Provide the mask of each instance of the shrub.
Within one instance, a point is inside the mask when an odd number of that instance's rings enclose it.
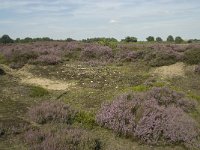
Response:
[[[140,100],[139,99],[135,99],[135,101],[131,101],[132,95],[129,94],[118,96],[116,100],[111,103],[105,104],[103,104],[99,112],[96,116],[96,120],[98,124],[105,127],[113,130],[119,134],[122,134],[127,136],[129,135],[133,135],[135,127],[136,127],[136,118],[135,114],[139,105]]]
[[[167,107],[167,108],[157,105],[154,100],[150,101],[149,101],[148,105],[145,110],[143,116],[138,123],[138,124],[135,130],[135,136],[136,136],[141,140],[146,143],[151,144],[159,144],[159,142],[174,143],[183,143],[186,147],[191,148],[191,147],[196,148],[200,146],[198,143],[199,133],[199,131],[197,123],[190,117],[185,113],[184,113],[182,109],[172,106]]]
[[[150,36],[145,39],[149,42],[154,42],[155,40],[153,36]]]
[[[178,93],[169,89],[165,87],[161,88],[154,88],[150,91],[148,92],[147,97],[150,99],[154,98],[155,99],[156,99],[159,105],[164,105],[166,107],[172,104],[177,106],[178,107],[182,108],[183,110],[187,112],[187,111],[194,110],[196,107],[196,103],[193,101],[185,98],[185,95],[182,93]]]
[[[49,94],[48,90],[45,89],[41,87],[35,86],[31,88],[30,95],[32,97],[42,97]]]
[[[131,37],[130,36],[126,37],[127,38],[120,40],[123,42],[137,42],[137,38],[135,37]]]
[[[60,122],[69,123],[69,124],[73,121],[75,114],[74,110],[73,110],[67,105],[61,102],[53,102],[45,101],[47,102],[42,102],[42,103],[30,108],[28,112],[28,117],[33,121],[40,124],[44,124],[50,122]]]
[[[161,37],[157,37],[156,40],[156,42],[163,42],[162,38]]]
[[[11,43],[13,43],[15,41],[12,39],[7,35],[3,35],[0,39],[0,43],[6,44]]]
[[[145,58],[146,62],[147,60],[149,64],[153,67],[157,67],[166,65],[170,65],[175,63],[179,60],[179,56],[180,57],[178,53],[171,51],[153,51],[155,52],[150,51],[146,54]]]
[[[142,141],[149,144],[160,144],[179,143],[183,144],[187,147],[199,148],[200,146],[198,142],[200,135],[200,133],[197,122],[190,117],[187,113],[189,111],[193,111],[195,107],[190,100],[185,99],[183,94],[172,91],[166,88],[155,88],[150,91],[139,95],[128,94],[117,97],[112,103],[103,104],[100,110],[96,116],[96,120],[98,124],[107,128],[114,130],[116,133],[125,135],[126,136],[136,137]]]
[[[191,64],[199,64],[200,62],[200,49],[199,48],[197,49],[193,49],[187,50],[184,54],[184,59],[186,63]]]
[[[174,42],[174,37],[171,35],[170,34],[167,38],[167,42]]]
[[[5,50],[3,53],[4,57],[5,57],[6,61],[10,63],[10,67],[14,69],[17,69],[23,67],[30,59],[34,59],[38,57],[37,53],[33,51],[27,51],[19,50],[7,49],[9,50]]]
[[[118,61],[119,60],[123,62],[132,62],[139,58],[141,58],[143,54],[143,52],[132,51],[128,50],[121,50],[117,53],[116,57]]]
[[[175,38],[175,43],[179,44],[183,42],[184,40],[180,37],[179,36]]]
[[[113,56],[112,49],[106,46],[101,46],[93,44],[91,45],[89,45],[84,48],[80,55],[82,56],[80,56],[82,60],[89,60],[98,59],[106,61],[108,61],[113,58]]]
[[[47,131],[39,130],[30,130],[25,133],[24,138],[25,139],[24,141],[28,144],[30,149],[34,149],[55,150],[65,150],[63,149],[72,150],[100,150],[101,148],[101,144],[100,140],[91,134],[90,134],[86,131],[81,129],[71,128],[67,127],[69,128],[61,129],[63,130],[59,129],[57,131],[53,130],[52,129]]]
[[[37,63],[44,65],[55,65],[61,62],[61,58],[60,57],[53,54],[49,54],[47,55],[42,55],[38,57],[35,61]]]
[[[195,73],[196,73],[200,74],[200,63],[195,69]]]

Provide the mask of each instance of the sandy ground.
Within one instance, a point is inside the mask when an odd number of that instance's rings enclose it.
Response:
[[[21,69],[16,71],[16,70],[11,69],[8,67],[4,65],[5,66],[1,66],[6,70],[6,72],[12,73],[11,74],[20,78],[21,83],[26,84],[34,85],[36,86],[40,86],[47,89],[52,90],[66,90],[70,88],[71,87],[75,86],[75,83],[73,82],[68,82],[60,80],[55,80],[39,77],[35,76],[29,72],[28,71],[28,70],[30,66],[25,66]]]
[[[154,70],[153,69],[153,74],[159,75],[160,76],[164,78],[170,78],[178,76],[184,76],[185,74],[185,67],[184,63],[179,62],[179,63],[174,64],[172,65],[159,67]]]

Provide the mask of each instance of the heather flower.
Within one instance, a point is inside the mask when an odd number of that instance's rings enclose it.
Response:
[[[68,128],[52,130],[52,129],[47,130],[47,131],[39,129],[31,130],[27,131],[24,135],[24,140],[28,145],[31,150],[39,149],[50,150],[66,150],[64,149],[71,150],[100,150],[101,148],[101,144],[98,138],[89,133],[85,130],[81,129],[73,128],[68,127]]]
[[[50,122],[62,122],[71,123],[72,120],[75,114],[75,112],[67,105],[61,102],[51,102],[45,101],[47,102],[42,102],[42,103],[30,108],[28,112],[28,117],[33,121],[37,123],[42,124]]]
[[[100,125],[113,130],[114,131],[119,134],[122,134],[127,136],[136,137],[143,142],[149,144],[153,144],[160,145],[158,144],[180,143],[184,144],[188,148],[192,147],[195,148],[200,148],[198,141],[200,137],[200,131],[198,127],[198,123],[191,117],[186,113],[189,111],[195,111],[195,103],[190,100],[186,99],[184,95],[168,89],[166,88],[155,88],[150,91],[139,95],[130,94],[126,94],[118,97],[111,103],[103,104],[100,110],[96,116],[96,122]]]

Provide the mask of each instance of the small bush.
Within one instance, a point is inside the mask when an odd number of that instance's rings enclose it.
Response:
[[[55,65],[61,62],[61,57],[57,56],[53,54],[50,54],[46,55],[42,55],[38,57],[35,61],[35,63],[38,63],[44,65]]]
[[[161,88],[154,88],[150,91],[149,91],[147,95],[148,99],[152,99],[152,98],[156,99],[159,105],[164,105],[166,107],[170,105],[176,105],[176,106],[181,108],[185,111],[187,112],[191,110],[194,110],[196,107],[196,103],[193,101],[185,98],[185,95],[183,93],[179,93],[171,90],[165,87]]]
[[[136,116],[135,114],[139,105],[140,100],[139,99],[135,99],[135,101],[131,101],[131,99],[132,95],[126,94],[128,95],[124,95],[117,97],[117,99],[111,103],[105,104],[103,104],[99,112],[96,116],[96,120],[98,124],[107,128],[114,130],[116,133],[126,135],[126,136],[133,135],[135,127],[136,127]]]
[[[166,88],[155,88],[150,91],[139,95],[128,94],[117,97],[113,102],[102,105],[100,110],[96,116],[96,122],[100,125],[113,130],[118,134],[122,134],[126,136],[136,137],[145,143],[152,144],[158,144],[180,143],[184,145],[189,148],[200,148],[199,142],[198,141],[200,137],[200,131],[197,122],[190,117],[186,112],[190,110],[193,111],[195,107],[191,101],[184,98],[184,95],[180,93],[177,93]]]
[[[30,108],[28,112],[28,117],[33,121],[40,124],[43,124],[51,122],[57,122],[68,123],[70,124],[74,118],[75,114],[75,112],[67,105],[61,102],[53,102],[45,101],[47,102],[42,102],[42,103]]]
[[[39,130],[30,130],[25,133],[24,138],[25,139],[24,141],[28,144],[30,149],[34,149],[55,150],[65,150],[63,149],[72,150],[100,150],[101,148],[101,143],[99,139],[90,134],[86,131],[81,129],[70,128],[66,128],[64,129],[60,129],[56,131],[52,130],[45,131]]]
[[[30,95],[32,97],[42,97],[49,94],[48,90],[45,89],[41,87],[35,86],[31,88]]]
[[[113,56],[112,49],[107,46],[101,46],[93,44],[91,45],[89,45],[84,48],[82,52],[81,50],[80,58],[83,60],[92,60],[96,59],[106,61],[108,61],[113,58]]]
[[[116,55],[117,60],[119,60],[123,62],[132,62],[142,57],[143,53],[144,52],[139,51],[141,52],[136,51],[124,50],[120,50]]]
[[[179,54],[171,51],[161,51],[151,52],[151,51],[147,53],[149,54],[146,54],[145,59],[152,67],[157,67],[161,66],[170,65],[176,63],[180,58]]]
[[[200,62],[200,49],[189,49],[191,50],[187,50],[184,54],[184,59],[186,63],[191,64],[199,64]]]

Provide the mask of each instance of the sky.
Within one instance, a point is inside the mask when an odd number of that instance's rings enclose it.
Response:
[[[127,36],[132,36],[136,37],[140,40],[144,40],[146,37],[151,35],[156,37],[160,36],[164,39],[169,35],[180,36],[186,39],[196,38],[200,40],[200,0],[0,0],[0,36],[7,34],[13,38],[38,37],[49,37],[55,39],[65,39],[70,37],[76,39],[82,39],[96,37],[113,37],[119,39],[121,39]]]

